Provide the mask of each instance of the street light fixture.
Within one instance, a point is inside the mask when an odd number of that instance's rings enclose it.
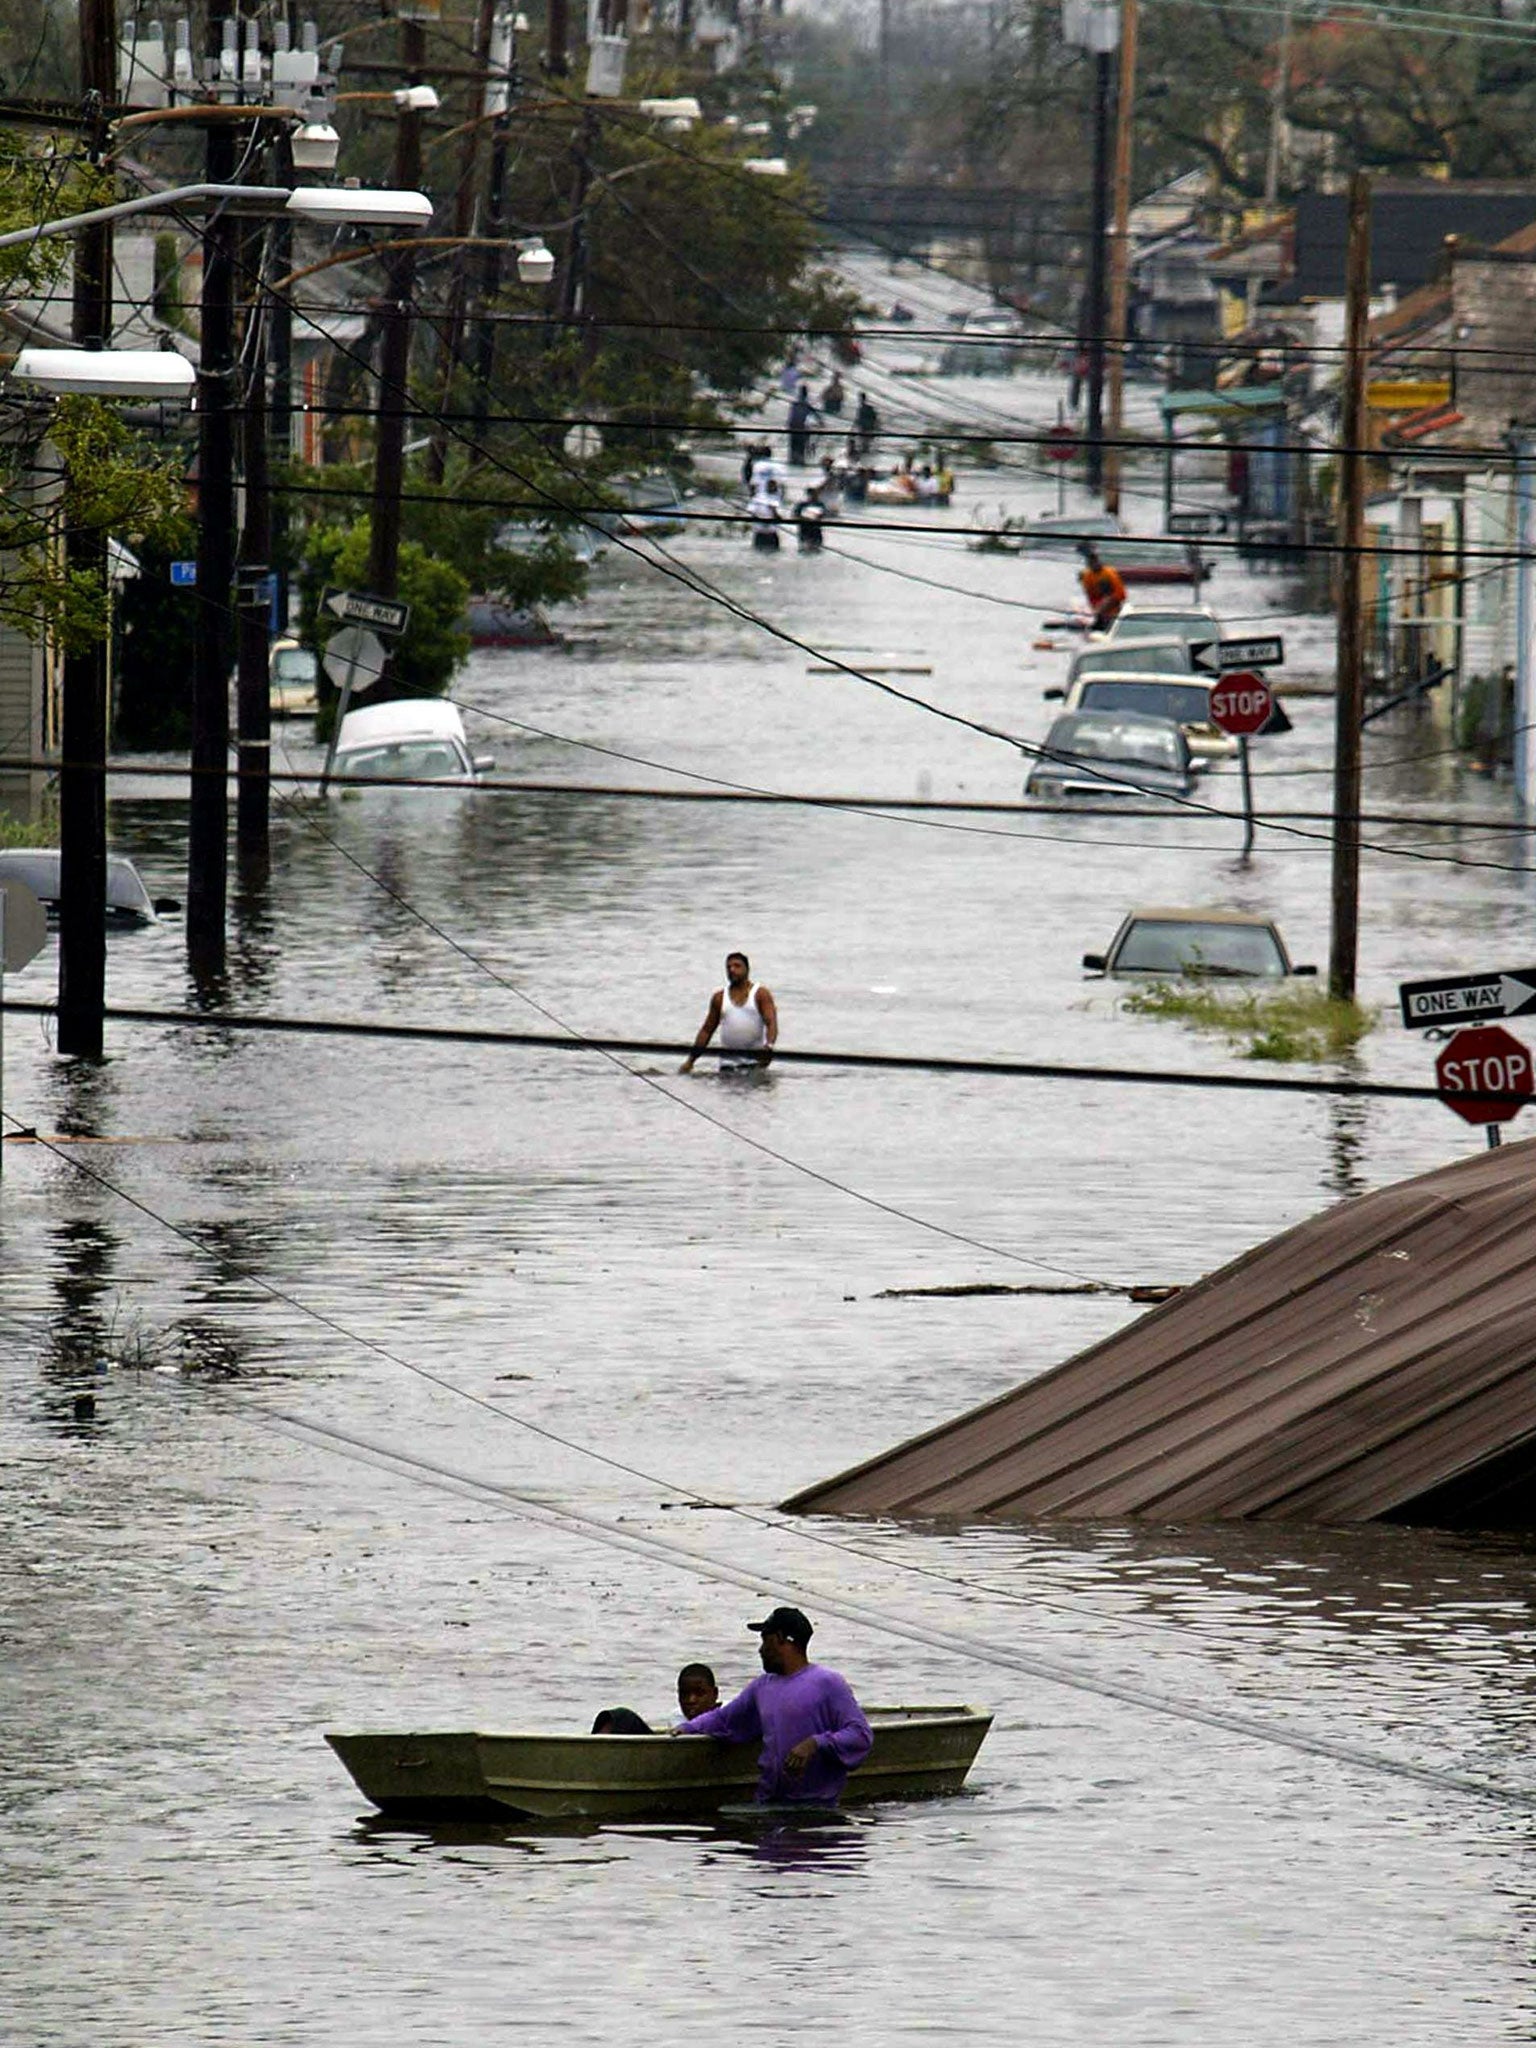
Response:
[[[197,383],[194,365],[175,351],[26,347],[19,352],[9,376],[17,382],[33,384],[51,393],[173,401],[189,397]]]
[[[296,169],[306,171],[332,171],[336,166],[340,145],[339,132],[327,121],[310,121],[302,124],[293,131],[290,138],[291,161]]]
[[[300,187],[282,194],[285,204],[281,210],[307,220],[336,225],[424,227],[431,222],[434,204],[424,192],[403,190],[372,190],[348,186],[333,187]]]
[[[545,285],[552,279],[555,268],[555,258],[540,236],[519,243],[516,264],[520,281],[529,285]]]

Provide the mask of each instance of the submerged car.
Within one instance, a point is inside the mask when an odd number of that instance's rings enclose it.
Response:
[[[1126,604],[1114,620],[1104,644],[1124,644],[1131,641],[1176,639],[1186,642],[1211,643],[1212,653],[1221,636],[1220,622],[1209,606],[1145,607]]]
[[[1229,910],[1145,907],[1133,910],[1124,918],[1106,954],[1090,953],[1083,955],[1083,968],[1111,977],[1148,976],[1202,976],[1275,980],[1316,974],[1315,965],[1293,965],[1278,926],[1270,919],[1254,914]]]
[[[458,707],[437,698],[408,698],[350,711],[340,724],[331,779],[378,780],[469,784],[495,765],[493,757],[471,755]]]
[[[1063,698],[1080,676],[1109,671],[1167,675],[1192,675],[1188,641],[1179,637],[1137,640],[1121,643],[1096,636],[1072,657],[1068,667],[1066,688],[1048,689],[1043,693],[1047,700]]]
[[[156,924],[162,914],[172,914],[181,910],[180,900],[169,897],[152,898],[134,864],[125,856],[107,855],[105,919],[108,929],[129,929]],[[0,883],[17,882],[31,890],[41,903],[51,922],[58,920],[61,889],[61,854],[58,848],[0,849]]]
[[[1084,675],[1073,687],[1067,698],[1067,710],[1130,711],[1176,722],[1184,732],[1197,765],[1238,754],[1238,740],[1217,726],[1209,708],[1213,682],[1190,675],[1171,677],[1114,671]]]
[[[1055,718],[1025,783],[1025,797],[1044,803],[1125,803],[1139,799],[1188,797],[1194,787],[1195,771],[1189,744],[1180,726],[1172,720],[1128,711],[1073,711]]]

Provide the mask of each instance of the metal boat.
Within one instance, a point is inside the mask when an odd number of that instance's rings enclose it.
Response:
[[[390,1817],[428,1820],[526,1816],[612,1820],[707,1814],[750,1797],[757,1778],[757,1745],[730,1745],[704,1737],[410,1731],[354,1734],[327,1732],[326,1739],[365,1796]],[[847,1783],[844,1805],[954,1793],[961,1788],[993,1717],[967,1705],[875,1707],[866,1710],[875,1738],[870,1754]]]

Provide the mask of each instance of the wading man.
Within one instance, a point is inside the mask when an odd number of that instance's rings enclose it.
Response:
[[[720,1038],[721,1072],[736,1071],[768,1066],[778,1034],[777,1009],[770,989],[751,981],[749,959],[743,952],[733,952],[726,957],[727,986],[715,991],[691,1053],[682,1064],[681,1071],[687,1074],[718,1029]]]
[[[759,1635],[763,1672],[730,1702],[684,1722],[674,1734],[708,1736],[736,1743],[761,1741],[757,1803],[835,1806],[851,1771],[867,1757],[873,1740],[869,1724],[843,1675],[808,1660],[806,1648],[814,1628],[800,1609],[780,1607],[748,1628]]]

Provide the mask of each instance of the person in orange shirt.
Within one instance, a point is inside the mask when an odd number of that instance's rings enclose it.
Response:
[[[1079,579],[1092,611],[1094,631],[1105,631],[1112,625],[1126,601],[1126,587],[1119,573],[1110,565],[1104,564],[1094,547],[1084,547],[1085,566]]]

